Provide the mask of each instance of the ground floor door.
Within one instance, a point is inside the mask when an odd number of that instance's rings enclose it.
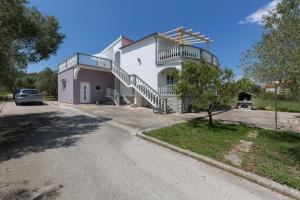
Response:
[[[80,82],[80,103],[90,103],[90,83],[88,82]]]

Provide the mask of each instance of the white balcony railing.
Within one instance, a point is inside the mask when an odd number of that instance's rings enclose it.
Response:
[[[132,87],[142,96],[154,107],[156,111],[163,113],[167,113],[167,99],[163,98],[157,91],[150,86],[138,76],[134,74],[130,75],[123,69],[114,65],[113,65],[112,69],[112,73],[124,84],[128,87]]]
[[[81,53],[77,53],[75,54],[61,63],[59,64],[58,69],[59,67],[59,72],[67,69],[76,65],[83,65],[91,67],[100,68],[104,69],[111,70],[112,62],[111,60],[103,58],[90,55]]]
[[[158,51],[157,60],[158,63],[164,63],[173,61],[177,61],[183,59],[199,59],[204,58],[204,59],[207,63],[215,65],[219,65],[217,57],[208,51],[203,49],[192,46],[186,45],[180,45],[161,50]]]
[[[176,93],[175,89],[175,85],[160,85],[162,86],[158,86],[158,93],[162,96],[174,96],[176,94],[175,91]]]

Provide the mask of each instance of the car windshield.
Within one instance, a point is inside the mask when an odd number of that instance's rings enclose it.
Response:
[[[38,91],[33,89],[31,90],[22,90],[22,93],[25,94],[38,94]]]

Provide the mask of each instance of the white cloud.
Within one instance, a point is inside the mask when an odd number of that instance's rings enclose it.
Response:
[[[255,23],[262,24],[262,19],[264,15],[268,15],[270,10],[271,11],[274,10],[279,2],[281,2],[281,0],[272,0],[270,3],[260,8],[250,15],[248,16],[244,19],[238,22],[238,24]]]

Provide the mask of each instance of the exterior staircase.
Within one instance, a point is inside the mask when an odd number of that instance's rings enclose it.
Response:
[[[125,105],[130,104],[130,102],[126,97],[122,95],[118,92],[117,91],[117,90],[110,88],[106,88],[106,94],[105,96],[107,99],[106,103],[112,105],[110,104],[121,105]]]
[[[116,105],[120,105],[121,101],[120,94],[115,90],[110,88],[106,88],[106,93],[105,97],[108,98],[108,101],[107,101],[109,104],[114,103]]]
[[[154,112],[158,113],[165,114],[170,110],[167,105],[167,99],[163,98],[159,93],[145,82],[139,77],[136,75],[129,75],[126,71],[121,68],[114,65],[113,64],[111,71],[125,86],[133,88],[143,97],[152,105]]]

